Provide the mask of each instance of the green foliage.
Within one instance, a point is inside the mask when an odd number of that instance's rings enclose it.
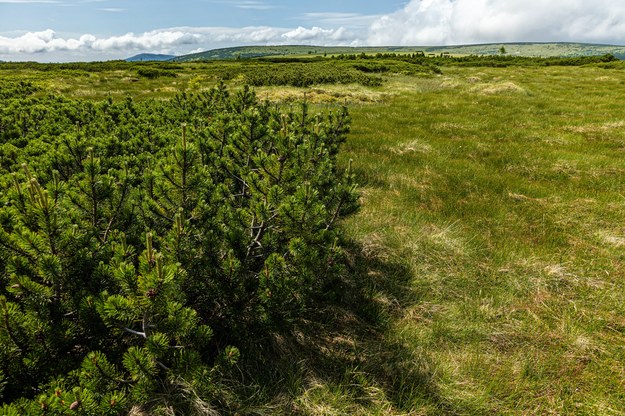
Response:
[[[476,55],[452,56],[445,52],[435,55],[427,56],[423,53],[402,54],[392,53],[379,53],[375,55],[354,54],[348,55],[341,54],[333,58],[340,61],[371,62],[366,64],[358,63],[353,66],[365,72],[387,72],[389,62],[401,62],[415,65],[411,71],[403,71],[409,74],[433,72],[440,73],[439,66],[489,67],[528,66],[570,66],[597,65],[619,61],[613,54],[567,57],[538,57],[516,56],[507,54],[504,47],[498,51],[500,55]],[[380,59],[388,65],[381,65],[375,61],[380,61]],[[396,68],[393,72],[398,72]]]
[[[136,71],[139,76],[151,79],[154,79],[165,76],[168,77],[175,77],[176,73],[172,71],[159,69],[157,68],[148,67],[144,68],[140,68]]]
[[[25,98],[39,90],[36,86],[29,82],[21,81],[17,83],[9,82],[0,82],[0,99],[5,100],[12,98]]]
[[[348,66],[338,68],[330,63],[321,61],[312,61],[308,63],[279,63],[271,65],[271,69],[261,70],[260,68],[246,67],[254,70],[248,70],[244,72],[245,79],[250,85],[257,86],[265,86],[288,85],[298,87],[307,87],[316,84],[346,84],[355,83],[366,86],[378,86],[382,85],[382,81],[379,77],[363,73],[362,72]]]
[[[7,404],[0,414],[42,414],[40,398],[63,415],[77,399],[74,389],[102,408],[89,414],[105,414],[112,400],[118,408],[112,414],[125,414],[137,400],[129,388],[133,383],[123,361],[127,352],[145,352],[181,375],[155,378],[145,412],[209,413],[210,404],[226,414],[621,414],[623,399],[622,387],[624,291],[623,244],[623,148],[622,73],[601,68],[625,68],[621,62],[592,63],[584,67],[537,66],[534,59],[519,60],[508,68],[455,65],[451,57],[431,57],[444,65],[445,77],[398,77],[384,86],[382,101],[350,108],[354,128],[339,160],[353,160],[365,197],[362,211],[342,226],[359,245],[349,251],[349,272],[336,279],[321,270],[322,295],[290,311],[290,317],[262,314],[270,293],[261,294],[242,314],[227,316],[235,307],[223,300],[225,264],[242,282],[241,248],[224,251],[237,238],[236,217],[230,208],[218,209],[231,201],[216,191],[233,189],[239,181],[211,161],[230,144],[246,148],[240,141],[230,142],[240,123],[232,96],[218,92],[223,99],[178,96],[171,102],[117,99],[88,103],[45,96],[47,83],[62,82],[70,69],[4,71],[5,78],[31,80],[38,90],[0,104],[0,223],[5,231],[14,220],[7,207],[19,199],[14,182],[18,178],[24,199],[30,198],[22,162],[51,195],[58,195],[62,207],[88,203],[89,177],[83,166],[93,148],[97,195],[113,195],[113,204],[97,204],[98,236],[103,237],[112,213],[117,212],[97,276],[110,286],[84,302],[111,342],[102,342],[89,352],[78,342],[68,374],[35,380],[40,386],[23,400],[17,398],[14,366],[23,365],[11,341],[0,343],[3,356],[19,361],[0,368],[0,389]],[[166,341],[175,346],[170,328],[189,315],[158,307],[150,317],[158,324],[149,341],[124,329],[142,332],[138,260],[146,250],[148,231],[153,233],[153,253],[163,255],[163,266],[175,269],[173,284],[184,293],[173,302],[195,310],[202,321],[196,338],[208,340],[207,348],[186,348],[173,358],[163,349]],[[109,89],[133,95],[140,88],[164,86],[169,79],[123,81],[139,68],[121,63],[119,78],[108,85],[108,71],[70,80],[107,95]],[[221,63],[185,64],[176,82],[197,76],[199,90],[229,72],[234,84],[243,81],[233,64]],[[295,237],[284,250],[264,261],[263,288],[288,270],[290,258],[308,249]],[[186,123],[187,179],[203,181],[206,192],[189,191],[184,199],[175,184],[181,184],[182,121]],[[18,299],[5,271],[11,251],[4,246],[0,255],[0,290],[14,312]],[[385,56],[335,60],[336,65],[371,65],[377,71],[392,67]],[[48,284],[24,281],[35,303],[52,295]],[[60,224],[91,224],[90,205]],[[104,320],[98,311],[103,300],[117,302],[116,315]],[[112,274],[113,244],[130,259]],[[128,183],[129,202],[117,209],[122,191],[112,185]],[[97,351],[108,361],[97,361],[107,378],[87,358]],[[176,362],[196,363],[206,375],[199,375]],[[180,200],[189,201],[190,214],[178,215]],[[300,308],[306,314],[292,326],[287,325]],[[270,203],[285,199],[278,193],[267,196]],[[58,267],[48,263],[41,268],[49,273]],[[509,55],[517,54],[516,47],[505,44]],[[59,172],[58,192],[53,181],[55,169]],[[79,96],[79,91],[66,85],[69,95]],[[247,337],[247,349],[236,340]],[[391,72],[370,72],[390,78]]]
[[[446,65],[456,66],[477,67],[497,67],[520,66],[571,66],[594,65],[619,61],[614,55],[608,54],[596,56],[560,57],[553,57],[543,58],[514,56],[502,53],[501,55],[479,56],[474,55],[461,57],[449,57],[436,59],[436,61],[444,60]],[[443,62],[436,62],[442,65]]]
[[[218,81],[240,80],[252,86],[280,86],[309,87],[313,85],[328,84],[358,84],[364,86],[374,87],[382,85],[383,79],[377,75],[359,70],[349,63],[344,65],[322,59],[280,58],[265,58],[261,60],[233,62],[212,62],[203,64],[203,73]],[[388,72],[399,72],[391,68]]]
[[[0,296],[0,390],[7,414],[64,414],[71,410],[81,414],[118,414],[136,403],[147,409],[172,409],[188,415],[219,396],[218,374],[240,358],[236,345],[250,335],[287,327],[341,268],[340,233],[335,223],[357,208],[353,173],[337,165],[337,154],[349,127],[349,118],[345,109],[325,115],[311,115],[305,103],[299,111],[284,111],[262,102],[247,88],[233,95],[222,85],[203,94],[180,94],[170,101],[134,101],[90,103],[53,97],[29,98],[30,86],[18,84],[0,105]]]

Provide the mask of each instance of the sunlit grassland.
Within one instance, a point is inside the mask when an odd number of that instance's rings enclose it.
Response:
[[[353,238],[374,254],[408,266],[411,283],[405,288],[415,296],[402,304],[385,335],[412,352],[417,351],[428,365],[427,389],[438,392],[423,403],[424,380],[404,380],[403,390],[412,391],[399,402],[398,414],[406,410],[466,414],[510,413],[515,414],[624,414],[625,337],[624,251],[625,117],[622,101],[625,73],[588,68],[514,69],[447,69],[441,77],[404,80],[395,84],[398,93],[383,105],[353,107],[353,129],[344,157],[353,159],[362,181],[362,211],[345,224]],[[383,284],[377,289],[383,297]]]
[[[348,104],[353,125],[342,155],[345,166],[350,159],[360,181],[361,210],[343,223],[350,240],[349,273],[335,300],[323,302],[288,336],[282,334],[259,351],[260,359],[243,357],[240,372],[232,375],[233,402],[240,402],[234,412],[267,414],[448,414],[471,415],[498,414],[625,414],[625,186],[625,71],[587,67],[443,68],[443,76],[388,76],[383,87],[321,85],[310,88],[257,87],[258,97],[290,105],[304,98],[322,109]],[[175,77],[140,78],[133,69],[97,73],[17,71],[0,76],[29,80],[51,92],[83,99],[169,97],[179,91],[199,91],[217,84],[209,64],[185,64]],[[230,87],[240,85],[241,79],[228,80]]]
[[[86,69],[65,69],[60,66],[44,66],[32,68],[25,64],[8,68],[0,65],[0,81],[22,81],[31,82],[40,89],[35,95],[57,94],[72,98],[88,100],[119,99],[130,97],[137,99],[168,99],[181,92],[194,93],[207,91],[224,81],[230,89],[240,88],[247,80],[240,68],[247,68],[248,72],[272,72],[273,64],[266,62],[245,61],[242,63],[234,61],[215,61],[211,62],[168,64],[164,70],[159,69],[159,64],[117,63],[108,67],[104,64],[94,63],[92,69],[86,64],[80,64]],[[366,89],[356,84],[316,85],[306,89],[289,86],[270,86],[256,87],[256,91],[260,99],[283,103],[295,103],[305,100],[312,104],[346,103],[363,102],[379,102],[387,94],[384,88]],[[141,70],[146,68],[163,72],[167,75],[150,78],[141,75]],[[283,64],[278,72],[283,71],[288,67]]]

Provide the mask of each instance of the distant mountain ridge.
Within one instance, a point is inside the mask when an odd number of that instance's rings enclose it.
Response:
[[[155,54],[146,53],[142,53],[126,59],[127,62],[153,61],[169,61],[175,58],[175,55]]]
[[[457,55],[499,55],[503,46],[507,55],[516,56],[541,57],[569,57],[611,54],[620,59],[625,59],[625,46],[581,43],[535,42],[526,42],[524,43],[496,43],[469,45],[437,46],[383,47],[337,47],[296,45],[274,46],[248,46],[214,49],[203,52],[174,57],[170,60],[177,62],[187,62],[211,60],[236,59],[245,59],[266,57],[295,56],[322,56],[346,54],[377,53],[412,53],[420,51],[429,54],[447,53]]]
[[[437,47],[429,48],[428,52],[446,52],[452,54],[485,55],[496,55],[501,54],[501,49],[503,46],[506,55],[515,56],[540,57],[569,57],[592,56],[611,54],[620,59],[625,59],[625,46],[617,45],[596,44],[565,42],[526,42],[522,43],[495,43],[471,45],[464,45]]]
[[[418,47],[353,47],[331,46],[285,45],[278,46],[246,46],[226,48],[214,49],[202,52],[179,56],[171,60],[178,62],[187,62],[205,60],[236,59],[244,59],[274,56],[309,56],[332,55],[360,53],[375,53],[379,52],[383,53],[396,52],[415,52],[423,49]]]

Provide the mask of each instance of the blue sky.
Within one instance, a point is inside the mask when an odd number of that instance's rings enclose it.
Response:
[[[621,0],[428,0],[381,1],[361,0],[327,0],[305,1],[265,0],[0,0],[0,60],[68,61],[117,59],[143,52],[182,54],[220,47],[256,44],[370,45],[411,45],[415,46],[495,42],[541,41],[573,41],[618,44],[625,44],[625,2]]]
[[[316,26],[332,26],[359,23],[357,17],[372,17],[393,12],[401,8],[407,2],[399,1],[327,0],[305,1],[270,0],[262,1],[243,0],[239,1],[225,0],[4,0],[0,0],[1,31],[42,31],[50,28],[58,32],[78,34],[91,33],[97,35],[108,36],[129,32],[145,32],[161,28],[190,26],[197,27],[223,26],[232,27],[260,26],[281,27]]]

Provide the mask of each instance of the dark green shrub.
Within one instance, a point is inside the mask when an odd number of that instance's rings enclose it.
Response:
[[[147,68],[140,68],[137,70],[137,74],[142,77],[150,79],[155,79],[161,77],[176,77],[176,73],[170,70],[166,70],[162,69],[146,67]]]
[[[4,100],[0,116],[13,135],[4,136],[2,170],[0,174],[0,390],[6,414],[119,414],[138,404],[148,410],[173,409],[180,414],[201,413],[220,401],[219,370],[237,360],[238,352],[234,346],[248,337],[286,328],[341,268],[340,230],[336,226],[337,221],[357,208],[352,174],[337,165],[336,156],[350,124],[345,109],[325,115],[310,115],[305,104],[298,112],[283,112],[259,100],[247,88],[233,96],[222,86],[204,94],[181,94],[170,101],[84,103],[52,97]]]

